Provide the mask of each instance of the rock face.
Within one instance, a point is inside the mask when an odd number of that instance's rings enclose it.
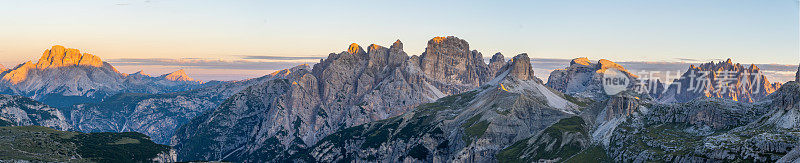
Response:
[[[790,153],[800,139],[794,132],[798,129],[798,111],[800,107],[797,103],[799,97],[800,87],[796,82],[790,82],[785,84],[776,92],[768,96],[761,102],[752,104],[745,102],[716,98],[697,98],[687,103],[655,104],[651,101],[646,104],[646,111],[620,124],[614,132],[607,149],[608,155],[616,162],[645,162],[658,160],[672,162],[711,162],[741,160],[752,160],[758,162],[773,162],[785,156],[789,159],[797,156]]]
[[[559,161],[569,162],[570,157],[577,154],[582,149],[589,148],[592,143],[588,131],[590,126],[585,123],[581,117],[577,116],[563,119],[545,129],[540,133],[535,136],[519,141],[501,151],[497,156],[499,162],[561,162]],[[602,162],[605,160],[594,160],[598,162]]]
[[[531,68],[530,59],[527,55],[526,53],[523,53],[512,58],[511,63],[504,67],[500,69],[500,72],[509,71],[508,74],[513,76],[518,79],[525,80],[531,80],[535,79],[534,74]]]
[[[795,81],[798,82],[800,82],[800,66],[798,66],[798,71],[796,73],[796,77]]]
[[[611,68],[618,70],[628,77],[629,81],[634,81],[637,77],[629,72],[620,65],[608,60],[602,59],[595,63],[591,62],[586,58],[576,58],[571,61],[569,68],[554,70],[550,75],[546,85],[556,90],[572,96],[599,99],[607,97],[603,89],[603,74],[607,70]],[[632,89],[635,87],[634,82],[630,82],[628,87]]]
[[[163,80],[174,81],[195,81],[194,79],[190,77],[185,73],[183,69],[180,69],[180,70],[167,74],[166,74],[159,77],[165,79]]]
[[[67,124],[66,119],[62,113],[57,109],[38,102],[26,97],[0,94],[0,126],[28,126],[35,125],[48,127],[59,130],[68,130],[72,128]]]
[[[492,79],[490,73],[480,54],[475,51],[469,51],[467,41],[452,37],[437,37],[428,42],[428,46],[422,55],[409,57],[403,50],[403,42],[397,41],[388,48],[373,44],[364,49],[356,44],[351,44],[345,52],[333,53],[309,70],[303,71],[294,71],[284,80],[277,80],[253,86],[230,98],[218,108],[193,120],[178,131],[172,143],[178,151],[181,160],[224,160],[250,162],[275,161],[275,159],[286,157],[319,141],[324,137],[341,129],[391,117],[405,113],[420,104],[433,101],[445,96],[468,91]]]
[[[100,102],[80,104],[64,109],[69,116],[69,122],[75,129],[85,132],[140,132],[150,137],[154,142],[162,144],[169,144],[171,138],[179,126],[187,123],[193,118],[209,110],[216,108],[228,98],[250,86],[270,80],[286,78],[292,72],[301,71],[309,69],[308,65],[302,65],[283,70],[258,78],[232,82],[226,82],[192,90],[172,93],[158,94],[123,93],[108,98]],[[131,77],[135,75],[146,76],[146,74],[136,73],[129,76]]]
[[[451,36],[446,37],[436,37],[429,41],[425,52],[419,58],[419,66],[426,78],[429,78],[440,83],[452,84],[454,88],[442,89],[443,93],[451,94],[460,93],[463,88],[476,87],[492,78],[489,74],[488,68],[482,59],[482,54],[474,50],[470,52],[468,43],[464,40]]]
[[[551,91],[540,82],[529,78],[531,70],[529,60],[524,53],[514,58],[519,62],[509,62],[507,71],[520,73],[509,73],[499,76],[487,84],[469,92],[448,96],[431,103],[420,105],[414,110],[402,115],[341,130],[328,136],[309,148],[293,155],[288,160],[312,162],[336,162],[341,161],[364,162],[491,162],[497,159],[495,155],[505,147],[515,142],[531,137],[559,119],[569,117],[578,111],[577,105],[570,103],[558,92]],[[522,67],[529,70],[514,70]]]
[[[712,62],[690,67],[687,72],[682,75],[680,79],[676,80],[677,84],[671,84],[663,95],[658,100],[665,103],[682,102],[687,102],[698,97],[714,97],[738,101],[751,102],[755,102],[762,99],[776,90],[780,87],[780,83],[770,83],[766,77],[760,73],[760,69],[756,66],[752,65],[746,68],[742,65],[738,63],[733,63],[729,58],[727,61],[716,63]]]
[[[788,82],[781,87],[778,91],[769,96],[770,104],[767,108],[772,108],[771,112],[766,115],[760,125],[766,125],[766,126],[782,128],[787,129],[800,129],[800,83],[796,82]]]
[[[0,93],[26,96],[56,107],[64,107],[76,103],[91,101],[98,101],[106,97],[119,93],[133,92],[138,93],[161,93],[187,90],[198,87],[201,83],[193,81],[172,81],[152,82],[157,79],[149,79],[145,81],[136,80],[142,78],[128,78],[129,75],[118,72],[114,67],[107,63],[102,61],[96,56],[86,53],[82,53],[76,49],[70,49],[57,45],[45,51],[37,63],[27,62],[1,74],[3,79],[0,83]]]
[[[503,55],[499,52],[492,56],[492,57],[489,62],[488,67],[490,73],[488,74],[492,77],[494,77],[498,75],[503,72],[499,72],[502,67],[506,64],[506,62]]]
[[[59,45],[55,45],[50,49],[45,51],[43,55],[36,64],[36,68],[40,69],[57,68],[61,67],[78,66],[103,67],[103,63],[99,57],[86,53],[82,53],[77,49],[66,48]]]

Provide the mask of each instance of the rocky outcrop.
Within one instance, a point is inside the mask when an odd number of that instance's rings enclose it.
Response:
[[[560,119],[574,115],[578,107],[564,99],[560,93],[551,91],[539,82],[528,77],[531,67],[524,62],[509,62],[506,66],[509,72],[521,72],[499,76],[487,84],[472,91],[442,98],[435,102],[421,105],[409,112],[402,115],[341,130],[324,138],[310,148],[292,155],[288,160],[316,162],[334,162],[348,160],[356,162],[489,162],[497,160],[496,155],[504,148],[522,140],[533,136]],[[514,59],[526,58],[524,53]],[[513,70],[521,68],[529,70]]]
[[[420,70],[424,73],[425,77],[444,84],[445,83],[452,85],[455,88],[443,89],[442,93],[452,94],[459,93],[463,88],[476,87],[492,78],[489,74],[488,67],[483,61],[481,53],[469,50],[469,44],[464,40],[451,36],[446,37],[436,37],[429,41],[425,52],[420,56],[418,61]]]
[[[773,109],[756,125],[782,128],[787,129],[800,129],[800,83],[790,81],[782,86],[778,91],[769,96],[770,103],[767,107]]]
[[[0,94],[0,126],[28,126],[35,125],[48,127],[59,130],[68,130],[72,128],[67,124],[65,116],[57,109],[38,102],[26,97]]]
[[[641,112],[644,112],[648,109],[641,105],[645,99],[644,100],[641,94],[638,94],[633,91],[625,91],[610,97],[603,102],[599,102],[580,114],[587,119],[593,119],[587,124],[592,124],[591,133],[591,139],[593,143],[601,145],[604,147],[608,146],[613,133],[620,124],[625,121],[634,114]]]
[[[798,66],[798,71],[796,73],[796,77],[795,81],[798,82],[800,82],[800,66]]]
[[[499,52],[492,56],[492,57],[489,61],[488,68],[490,73],[488,74],[492,77],[494,77],[500,74],[501,73],[500,70],[506,63],[506,61],[501,53],[500,54]]]
[[[174,72],[162,75],[162,76],[159,77],[165,79],[163,80],[174,81],[195,81],[195,80],[187,75],[183,69],[181,69]],[[138,72],[141,73],[141,72],[142,71]]]
[[[758,162],[774,162],[782,158],[789,159],[797,155],[792,153],[800,137],[793,133],[798,127],[797,111],[800,107],[797,103],[800,86],[794,82],[790,82],[783,85],[779,90],[757,103],[750,103],[718,98],[697,98],[687,103],[657,104],[650,103],[646,104],[648,111],[624,122],[615,130],[608,148],[608,155],[617,162],[659,161],[678,162],[709,162],[750,160]]]
[[[129,75],[118,72],[114,67],[91,54],[82,53],[78,50],[57,45],[45,51],[37,63],[26,62],[4,73],[0,73],[2,77],[0,84],[0,93],[19,95],[29,97],[55,107],[65,107],[77,103],[99,101],[106,97],[120,93],[162,93],[186,90],[197,88],[201,83],[193,81],[172,81],[159,79],[136,77],[128,78]]]
[[[588,134],[589,126],[585,123],[581,117],[576,116],[568,118],[562,119],[556,123],[545,129],[540,134],[517,142],[501,151],[497,156],[499,162],[562,162],[577,154],[591,145],[590,135]]]
[[[177,154],[175,150],[174,149],[170,149],[169,151],[158,153],[154,159],[153,157],[150,161],[152,162],[165,163],[170,163],[177,162]]]
[[[275,161],[274,159],[287,156],[316,143],[324,137],[341,129],[379,120],[402,114],[423,103],[430,102],[445,96],[468,91],[491,79],[487,66],[482,60],[481,54],[470,50],[466,41],[452,37],[436,37],[428,42],[428,46],[422,55],[409,57],[403,50],[403,43],[397,40],[388,48],[372,44],[365,49],[357,44],[351,44],[346,51],[331,54],[307,72],[292,72],[294,77],[286,79],[287,86],[275,81],[270,84],[254,86],[232,97],[230,102],[223,105],[215,110],[197,118],[180,129],[173,142],[182,160],[230,160],[248,162]],[[285,91],[265,94],[260,92],[267,87],[279,87]],[[199,145],[191,142],[207,142],[214,145]],[[236,126],[226,126],[230,123],[236,123]],[[238,133],[233,136],[225,133]]]
[[[528,57],[526,53],[524,53],[516,56],[509,61],[510,63],[500,69],[500,72],[505,72],[503,71],[509,70],[508,75],[514,76],[516,78],[522,80],[530,80],[535,79],[534,74],[531,68],[530,58]]]
[[[595,63],[591,62],[586,58],[577,58],[570,61],[570,66],[564,69],[558,69],[551,72],[546,85],[565,94],[581,97],[597,99],[605,99],[607,96],[603,89],[602,79],[605,71],[612,68],[617,70],[629,78],[629,81],[635,81],[637,77],[629,72],[623,67],[620,65],[608,60],[602,59]],[[637,86],[633,82],[629,82],[628,89],[633,89]]]
[[[59,45],[55,45],[50,49],[46,50],[43,55],[36,64],[36,68],[40,69],[55,68],[73,66],[81,66],[102,67],[104,63],[100,59],[99,57],[86,53],[81,53],[78,49],[66,48]]]
[[[762,74],[757,66],[753,65],[746,67],[738,63],[733,63],[729,58],[727,61],[716,63],[712,62],[702,64],[698,66],[692,65],[679,79],[674,82],[677,84],[670,84],[667,90],[658,100],[666,103],[683,102],[687,102],[699,97],[714,97],[746,102],[755,102],[760,100],[775,91],[780,87],[780,83],[770,83],[768,79]]]

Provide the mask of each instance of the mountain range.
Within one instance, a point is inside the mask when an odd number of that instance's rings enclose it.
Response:
[[[403,114],[420,104],[434,101],[442,97],[468,91],[488,82],[491,78],[489,67],[482,61],[481,53],[470,49],[466,41],[452,37],[437,37],[429,41],[425,52],[421,55],[408,57],[403,50],[403,44],[398,40],[388,48],[373,44],[364,51],[358,44],[351,44],[346,51],[331,54],[311,69],[292,71],[287,79],[274,80],[253,86],[231,97],[219,107],[193,120],[177,132],[173,144],[179,152],[187,155],[178,155],[183,160],[215,160],[246,161],[273,160],[290,155],[296,151],[314,144],[324,137],[341,129],[350,127]],[[526,78],[534,78],[531,70]]]
[[[28,134],[33,131],[57,135],[71,135],[64,148],[68,153],[33,159],[28,154],[10,158],[0,156],[0,160],[66,161],[68,157],[79,157],[94,161],[109,159],[107,153],[94,158],[79,147],[85,140],[100,141],[91,136],[107,136],[127,144],[135,140],[136,148],[149,152],[136,160],[165,161],[304,162],[637,162],[663,161],[668,162],[793,161],[800,157],[797,131],[800,126],[800,86],[797,81],[771,83],[756,65],[744,66],[731,60],[693,65],[679,78],[667,82],[628,72],[623,66],[606,59],[591,61],[586,58],[573,58],[568,67],[552,71],[546,83],[535,77],[530,57],[525,52],[506,60],[502,53],[495,53],[487,64],[479,51],[471,50],[468,41],[451,36],[431,38],[422,54],[409,56],[403,49],[403,43],[398,40],[387,47],[372,44],[365,48],[353,42],[345,51],[330,54],[312,66],[300,65],[257,78],[235,81],[196,82],[182,70],[155,77],[143,73],[123,74],[96,56],[60,46],[46,50],[38,63],[27,62],[13,68],[0,70],[0,93],[9,94],[0,96],[0,126],[44,126],[56,129],[85,132],[41,131],[35,128],[0,128],[0,132]],[[617,71],[628,83],[621,92],[609,95],[604,78]],[[118,142],[96,144],[92,149],[120,148]],[[795,78],[800,81],[800,66]],[[152,142],[171,146],[153,146]],[[708,83],[700,88],[698,82]]]
[[[192,80],[181,71],[159,77],[152,77],[139,73],[130,75],[118,72],[111,64],[102,61],[99,57],[86,53],[82,53],[77,49],[67,48],[57,45],[44,51],[42,57],[35,63],[28,61],[13,68],[0,72],[0,93],[26,96],[55,107],[64,107],[79,103],[94,101],[100,101],[106,97],[121,93],[163,93],[179,91],[202,87],[202,82]]]

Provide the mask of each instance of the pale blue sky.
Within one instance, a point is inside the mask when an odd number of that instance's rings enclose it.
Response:
[[[240,56],[285,56],[320,57],[332,52],[341,52],[352,42],[367,46],[372,43],[386,46],[398,39],[402,40],[409,55],[421,55],[427,41],[434,36],[452,35],[467,40],[472,48],[482,52],[486,58],[497,52],[503,52],[507,57],[526,52],[534,58],[563,58],[587,57],[595,59],[605,58],[615,61],[673,61],[704,62],[716,59],[732,58],[740,63],[781,64],[797,64],[800,59],[798,35],[798,4],[796,0],[645,0],[459,1],[174,1],[149,0],[145,1],[4,1],[0,7],[0,63],[8,68],[25,61],[38,59],[44,50],[55,44],[59,44],[95,54],[106,60],[159,58],[164,59],[196,58],[234,62],[244,59]],[[130,66],[120,70],[129,73],[137,69],[150,69]],[[151,74],[159,74],[171,68],[152,69]]]

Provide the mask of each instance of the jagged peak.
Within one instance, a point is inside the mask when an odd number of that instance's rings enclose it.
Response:
[[[3,80],[9,82],[13,84],[17,84],[27,79],[28,71],[31,69],[35,68],[35,65],[30,61],[28,61],[24,63],[17,66],[7,74],[2,77]]]
[[[350,54],[356,54],[365,53],[363,49],[358,44],[354,43],[353,43],[348,47],[348,51],[346,51]]]
[[[368,52],[366,53],[371,53],[372,51],[377,50],[386,49],[385,47],[375,44],[371,44],[368,48]]]
[[[527,54],[528,53],[521,53],[523,54],[519,54],[512,58],[510,65],[511,70],[509,74],[517,78],[517,79],[526,80],[530,80],[535,78],[534,75],[530,61],[530,59]]]
[[[130,75],[139,75],[146,76],[150,77],[150,75],[143,72],[143,70],[139,70],[141,71],[138,71]]]
[[[403,48],[403,44],[399,39],[397,40],[392,44],[390,48],[395,49],[393,48],[398,48],[402,49]]]
[[[752,63],[750,67],[746,68],[739,63],[734,63],[730,58],[725,61],[721,61],[717,63],[713,61],[706,63],[701,64],[698,66],[690,67],[690,70],[695,69],[695,70],[708,71],[744,71],[755,72],[761,69],[757,66],[753,64]]]
[[[624,67],[612,61],[605,59],[600,59],[598,62],[602,71],[603,70],[610,68],[615,68],[621,71],[627,71]]]
[[[751,64],[749,68],[749,70],[755,70],[756,71],[761,69],[754,64]]]
[[[433,38],[430,40],[436,43],[441,43],[447,38],[443,37],[438,37],[438,36]],[[452,37],[451,35],[450,37]]]
[[[176,81],[195,81],[195,80],[187,75],[183,69],[181,69],[171,73],[162,75],[161,78],[164,78],[165,80]]]
[[[375,50],[383,48],[385,48],[385,47],[375,44],[370,44],[369,48],[371,49],[375,49]]]
[[[800,82],[800,66],[798,66],[798,71],[796,73],[796,77],[795,81],[798,82]]]
[[[591,62],[588,58],[584,57],[579,57],[581,58],[577,58],[573,59],[570,63],[570,66],[578,64],[577,65],[589,66],[591,63]]]
[[[496,52],[498,53],[494,54],[490,60],[490,63],[497,62],[504,62],[505,60],[504,61],[504,57],[500,52]]]
[[[444,37],[438,36],[433,38],[428,42],[428,44],[429,46],[433,44],[442,44],[455,43],[459,43],[468,45],[468,44],[465,40],[458,38],[454,36],[450,36]]]
[[[71,48],[66,48],[60,45],[54,45],[49,49],[45,50],[42,56],[36,64],[36,67],[40,69],[51,68],[64,67],[76,65],[84,66],[101,67],[103,66],[103,61],[98,57],[88,53],[81,53],[80,50]]]

